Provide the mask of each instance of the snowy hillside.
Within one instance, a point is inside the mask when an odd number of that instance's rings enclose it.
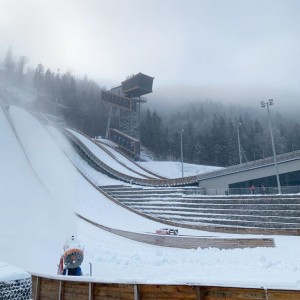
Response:
[[[18,139],[0,108],[0,122],[2,142],[0,160],[1,165],[0,174],[1,183],[0,196],[1,201],[0,220],[0,248],[1,260],[31,272],[55,275],[64,242],[74,233],[85,247],[85,259],[83,265],[83,272],[88,274],[88,262],[93,263],[93,275],[100,280],[114,282],[167,283],[177,284],[184,283],[211,285],[219,285],[300,289],[300,280],[299,237],[275,237],[276,248],[266,248],[225,250],[213,249],[199,249],[191,250],[167,248],[135,242],[101,230],[75,217],[74,212],[79,213],[101,224],[114,228],[138,232],[152,232],[164,225],[143,218],[120,207],[107,199],[85,180],[70,162],[63,150],[95,180],[105,184],[124,184],[91,169],[70,146],[66,140],[53,129],[49,130],[43,126],[27,112],[20,108],[11,106],[9,111]],[[176,177],[181,172],[178,163],[142,163],[160,174]],[[183,234],[223,236],[194,230],[180,229]],[[184,169],[187,173],[200,171]]]

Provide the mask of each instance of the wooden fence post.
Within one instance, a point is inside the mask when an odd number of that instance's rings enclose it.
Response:
[[[37,275],[36,279],[35,294],[34,299],[37,300],[39,299],[39,278]]]
[[[200,286],[196,286],[196,294],[197,298],[195,299],[200,300],[204,300],[204,292],[203,288],[202,290]]]

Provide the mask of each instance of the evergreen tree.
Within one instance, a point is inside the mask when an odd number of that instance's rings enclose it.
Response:
[[[5,56],[4,63],[4,69],[7,77],[11,75],[11,73],[13,73],[15,69],[15,62],[13,58],[13,55],[11,47],[7,52]]]
[[[34,84],[38,91],[39,91],[43,90],[44,86],[44,66],[40,63],[39,63],[36,68],[34,78]]]
[[[19,59],[19,60],[16,67],[17,79],[18,82],[21,83],[23,81],[24,71],[25,66],[28,60],[27,59],[25,56],[21,56]]]

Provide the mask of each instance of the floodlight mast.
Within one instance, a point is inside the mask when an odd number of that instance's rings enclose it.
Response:
[[[236,126],[237,130],[238,141],[239,157],[240,164],[242,164],[242,159],[241,150],[240,135],[239,130],[239,126],[243,124],[239,122],[238,123],[234,124],[236,123],[233,123],[233,126]]]
[[[273,99],[269,99],[268,101],[261,101],[260,103],[262,108],[263,108],[267,107],[268,117],[270,131],[272,146],[274,160],[276,176],[277,180],[278,192],[280,194],[282,194],[281,186],[280,181],[278,169],[276,152],[275,147],[271,122],[269,106],[274,105],[274,103]]]
[[[182,129],[177,131],[179,132],[177,133],[180,133],[180,141],[181,157],[181,163],[182,177],[184,177],[184,173],[183,162],[183,134],[184,130]]]

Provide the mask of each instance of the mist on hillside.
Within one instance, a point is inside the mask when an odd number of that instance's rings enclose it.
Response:
[[[191,163],[225,167],[239,162],[236,126],[240,124],[241,153],[243,162],[264,158],[272,155],[269,128],[266,109],[260,108],[260,101],[267,101],[269,97],[257,99],[263,94],[263,90],[253,90],[249,95],[249,101],[238,101],[239,93],[245,94],[243,90],[222,90],[191,88],[184,86],[155,88],[155,80],[152,93],[146,95],[148,101],[142,105],[140,123],[140,140],[143,145],[153,152],[155,159],[180,160],[179,131],[184,129],[183,140],[184,160]],[[17,57],[10,48],[2,62],[0,70],[0,93],[1,101],[10,104],[17,104],[39,113],[49,121],[59,121],[60,125],[72,127],[77,129],[92,137],[105,135],[108,124],[110,105],[101,100],[101,90],[106,88],[85,76],[81,78],[69,72],[55,71],[40,63],[34,68],[29,66],[23,56]],[[300,149],[300,127],[296,113],[296,107],[285,106],[274,96],[274,105],[271,109],[272,122],[276,143],[277,153],[280,154]],[[120,129],[118,110],[114,110],[111,120],[110,127]],[[226,96],[232,91],[236,91],[234,97]],[[268,90],[264,89],[266,96]],[[213,98],[218,93],[219,97]]]
[[[256,108],[260,108],[260,101],[266,101],[269,99],[273,99],[275,104],[271,109],[277,112],[289,115],[293,117],[298,117],[298,113],[297,110],[300,109],[300,92],[299,92],[277,88],[258,86],[249,87],[227,86],[199,86],[199,87],[179,85],[169,86],[161,86],[155,89],[155,80],[154,82],[154,90],[152,94],[146,95],[148,107],[167,114],[176,110],[181,109],[188,103],[203,103],[209,101],[221,103],[225,106],[235,107],[238,110],[243,110],[256,111]]]

